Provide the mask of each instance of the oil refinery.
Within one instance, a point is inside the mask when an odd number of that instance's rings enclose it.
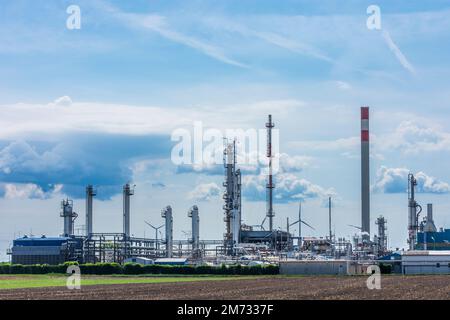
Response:
[[[23,237],[13,240],[13,245],[8,251],[12,264],[60,264],[70,260],[85,263],[114,262],[119,263],[133,262],[144,263],[189,264],[195,265],[206,264],[212,265],[231,264],[253,265],[258,264],[279,264],[283,273],[360,273],[369,264],[379,263],[391,265],[394,272],[413,273],[450,273],[450,229],[437,229],[433,219],[433,204],[426,204],[426,214],[422,214],[422,205],[416,201],[417,181],[413,174],[408,175],[408,199],[405,209],[407,213],[408,251],[392,252],[388,249],[388,221],[382,216],[375,217],[376,233],[370,230],[371,219],[370,204],[371,193],[370,174],[369,107],[361,107],[361,202],[360,225],[354,226],[358,231],[351,240],[338,236],[332,232],[332,198],[328,198],[328,220],[323,223],[328,225],[328,234],[321,237],[302,237],[302,226],[314,228],[302,219],[301,201],[299,205],[298,219],[294,222],[287,221],[285,230],[274,228],[273,220],[275,216],[274,199],[275,184],[272,163],[275,155],[272,146],[272,131],[275,125],[270,114],[265,125],[267,133],[267,147],[266,154],[268,169],[266,177],[266,211],[261,213],[261,226],[251,226],[245,223],[246,216],[242,203],[242,173],[237,162],[236,140],[226,141],[223,150],[224,179],[223,184],[223,207],[216,210],[223,210],[223,239],[205,240],[200,238],[202,215],[201,208],[195,204],[185,210],[191,221],[191,235],[189,239],[173,239],[174,212],[170,204],[161,210],[161,222],[159,227],[143,221],[155,230],[155,238],[131,236],[130,222],[133,218],[130,206],[136,187],[128,183],[123,186],[123,232],[97,233],[93,224],[96,191],[92,184],[86,187],[85,208],[85,235],[75,235],[74,229],[75,221],[79,216],[74,210],[77,205],[70,199],[62,199],[60,216],[64,222],[64,227],[59,237]],[[298,223],[298,235],[291,233],[290,228]],[[159,229],[164,229],[164,237],[158,238]]]

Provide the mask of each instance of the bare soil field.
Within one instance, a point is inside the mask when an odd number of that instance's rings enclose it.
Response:
[[[278,276],[249,279],[218,281],[177,282],[171,283],[129,284],[84,286],[79,290],[69,290],[63,287],[56,287],[0,290],[0,300],[5,299],[76,299],[80,300],[93,299],[119,299],[123,300],[150,299],[212,299],[216,300],[225,299],[256,299],[260,300],[297,299],[305,300],[312,299],[390,299],[439,299],[450,300],[450,276],[382,276],[381,290],[369,290],[366,285],[366,277],[305,276],[301,277]]]

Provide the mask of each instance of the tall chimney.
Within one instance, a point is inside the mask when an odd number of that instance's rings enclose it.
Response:
[[[332,210],[331,198],[330,196],[328,200],[329,214],[329,240],[332,241]]]
[[[274,215],[273,208],[273,190],[275,186],[273,182],[272,169],[272,156],[273,158],[272,149],[272,130],[275,126],[272,120],[272,116],[268,114],[268,122],[266,123],[267,133],[267,153],[266,155],[268,159],[269,163],[268,181],[266,186],[267,190],[267,211],[266,215],[269,219],[269,231],[273,232],[273,219]]]
[[[123,233],[125,237],[125,238],[129,238],[131,234],[130,233],[130,197],[134,194],[134,190],[130,187],[130,184],[126,184],[123,188]]]
[[[363,233],[363,240],[370,240],[370,164],[369,135],[369,107],[361,107],[361,205],[362,203],[361,212],[361,230]]]
[[[92,235],[93,229],[93,197],[96,196],[96,192],[91,184],[86,187],[86,219],[85,223],[86,227],[86,237],[89,237],[91,233]]]
[[[436,232],[437,230],[433,220],[433,206],[430,202],[428,205],[427,203],[427,214],[426,223],[424,227],[424,231],[427,232]]]

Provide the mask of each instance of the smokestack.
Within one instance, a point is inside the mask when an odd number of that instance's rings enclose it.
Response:
[[[424,231],[427,232],[436,232],[437,230],[433,220],[433,205],[431,204],[427,204],[427,214],[426,223],[424,227]]]
[[[165,220],[165,237],[166,253],[166,257],[168,258],[172,258],[173,238],[173,223],[172,210],[171,206],[167,206],[167,207],[163,209],[161,216],[166,219]]]
[[[273,182],[272,169],[272,156],[273,158],[272,149],[272,130],[275,126],[272,120],[272,116],[268,114],[268,122],[266,123],[267,133],[267,153],[266,155],[269,161],[269,165],[268,182],[266,187],[267,189],[267,213],[266,215],[269,219],[269,231],[273,232],[273,219],[274,215],[273,208],[273,190],[275,186]]]
[[[331,206],[331,198],[330,196],[328,200],[329,204],[328,202],[329,210],[329,238],[331,242],[332,240],[332,214],[331,209],[332,211]]]
[[[123,233],[126,239],[130,237],[130,197],[134,194],[134,190],[130,187],[130,184],[126,184],[123,188]]]
[[[369,107],[361,107],[361,205],[362,203],[361,212],[361,230],[363,234],[363,239],[370,240],[370,164],[369,135]]]
[[[92,185],[88,185],[86,188],[86,218],[85,222],[86,228],[86,237],[89,237],[93,232],[93,197],[96,196],[96,191],[94,190]]]

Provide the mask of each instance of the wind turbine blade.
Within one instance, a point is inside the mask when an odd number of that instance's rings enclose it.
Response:
[[[153,225],[146,221],[144,221],[146,224],[155,229],[156,229]]]
[[[304,221],[302,219],[301,221],[302,223],[309,227],[313,230],[314,230],[316,229]]]
[[[266,220],[267,216],[266,215],[262,222],[260,226],[263,231],[265,231],[265,230],[264,226],[263,226]]]

